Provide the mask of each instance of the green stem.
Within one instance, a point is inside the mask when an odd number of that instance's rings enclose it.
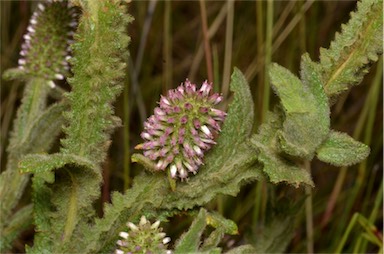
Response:
[[[257,17],[256,24],[257,48],[257,56],[260,60],[259,59],[260,63],[262,60],[261,59],[264,51],[263,46],[264,48],[264,32],[263,25],[264,27],[263,16],[263,1],[256,1],[256,19]],[[263,88],[262,84],[264,84],[264,75],[263,70],[261,70],[258,75],[258,81],[257,85],[258,89],[256,89],[256,93],[254,97],[255,99],[255,112],[256,114],[255,119],[254,130],[256,131],[259,124],[257,123],[262,121],[263,114],[261,110],[258,109],[262,108],[261,102],[264,100],[262,100]],[[259,67],[262,68],[264,67]]]
[[[305,193],[307,197],[305,201],[306,224],[307,242],[306,240],[307,246],[307,252],[310,253],[314,253],[314,240],[313,219],[313,209],[312,205],[313,201],[312,188],[307,186],[305,188]],[[311,168],[310,163],[309,161],[305,161],[305,166],[308,172],[311,172]]]
[[[207,15],[206,10],[205,2],[204,0],[200,0],[199,3],[200,3],[200,7],[202,26],[204,42],[204,47],[206,63],[207,68],[208,82],[212,82],[213,80],[212,58],[211,54],[210,41],[209,43],[210,39],[208,33]]]
[[[124,113],[123,116],[123,127],[124,125],[123,137],[124,145],[123,143],[124,149],[124,177],[123,175],[124,183],[124,190],[128,189],[130,185],[130,167],[131,163],[130,158],[130,139],[129,141],[130,133],[129,127],[130,125],[130,119],[129,98],[129,81],[127,80],[124,91],[123,92],[123,99],[124,103],[123,108]]]
[[[230,77],[232,58],[233,33],[234,19],[234,0],[227,0],[227,17],[226,24],[225,45],[224,63],[223,78],[223,96],[225,99],[228,95],[229,89]]]
[[[163,54],[165,61],[165,67],[163,87],[163,93],[166,93],[172,86],[173,81],[172,80],[172,40],[171,25],[172,27],[171,20],[171,11],[172,13],[171,6],[171,1],[165,1],[164,27],[164,32],[163,37],[164,39]]]

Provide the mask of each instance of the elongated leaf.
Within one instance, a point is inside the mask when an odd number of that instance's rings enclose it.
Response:
[[[35,192],[34,199],[36,209],[41,213],[35,213],[35,219],[38,228],[43,230],[37,234],[33,248],[29,251],[33,253],[38,253],[43,249],[53,252],[66,252],[70,251],[68,245],[69,241],[75,232],[77,226],[88,223],[80,219],[90,217],[93,213],[92,202],[98,195],[98,191],[101,179],[100,169],[93,163],[84,158],[74,155],[55,154],[53,155],[28,155],[20,164],[20,170],[24,173],[35,173],[33,188]],[[51,188],[45,183],[54,183]]]
[[[130,39],[126,32],[127,25],[133,19],[125,13],[125,8],[120,1],[108,0],[106,1],[89,1],[83,3],[83,12],[88,14],[83,16],[80,22],[73,46],[74,56],[71,60],[74,76],[68,80],[73,90],[67,95],[72,109],[65,114],[69,124],[65,129],[66,137],[62,141],[63,148],[61,152],[69,154],[76,154],[87,158],[100,164],[104,159],[109,143],[110,134],[114,128],[120,124],[120,120],[113,116],[114,111],[111,105],[121,91],[122,83],[126,73],[127,47]]]
[[[29,175],[21,175],[17,169],[20,158],[26,154],[34,151],[34,149],[42,149],[37,145],[31,144],[28,149],[19,146],[28,135],[36,119],[40,117],[46,106],[48,92],[50,88],[47,85],[45,80],[37,78],[29,80],[26,85],[20,107],[17,112],[17,116],[14,122],[14,126],[10,136],[9,146],[6,148],[9,154],[6,169],[0,176],[0,209],[0,230],[4,231],[10,221],[11,215],[15,212],[14,210],[20,199],[29,181]],[[57,130],[48,143],[52,143],[52,142],[60,130]],[[5,244],[6,239],[1,239],[4,243],[2,246],[10,246],[11,243],[6,243]],[[7,250],[0,249],[1,253]]]
[[[202,208],[190,227],[189,230],[182,235],[177,242],[175,248],[175,253],[215,253],[220,250],[217,246],[225,233],[232,234],[238,234],[237,225],[233,221],[226,219],[222,216],[215,212],[211,213]],[[201,245],[201,236],[207,225],[214,227],[215,229],[205,241]]]
[[[188,231],[182,235],[178,242],[176,243],[175,250],[174,248],[175,253],[195,253],[198,251],[201,241],[201,236],[206,226],[206,210],[204,209],[200,209],[200,211],[196,218],[194,220]]]
[[[331,44],[329,49],[320,49],[320,63],[322,70],[322,78],[326,94],[330,97],[337,95],[355,85],[359,84],[364,76],[368,71],[370,64],[378,60],[378,55],[382,54],[383,46],[383,38],[382,34],[383,28],[383,4],[381,0],[365,0],[358,2],[357,12],[351,13],[351,17],[346,25],[342,25],[341,33],[337,33],[334,40]]]
[[[317,158],[322,161],[331,164],[335,166],[349,166],[360,162],[366,158],[369,154],[370,150],[368,146],[355,140],[347,134],[334,131],[331,131],[328,138],[317,151]]]

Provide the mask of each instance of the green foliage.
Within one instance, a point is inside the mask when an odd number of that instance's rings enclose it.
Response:
[[[320,49],[320,65],[325,93],[330,97],[337,95],[360,83],[362,79],[369,69],[370,63],[374,62],[378,60],[378,55],[382,54],[383,46],[383,38],[382,34],[383,28],[383,5],[382,0],[365,0],[357,3],[358,7],[356,12],[352,13],[349,21],[346,25],[342,25],[341,33],[337,33],[334,40],[331,44],[329,49]]]
[[[120,119],[114,116],[112,104],[122,89],[126,69],[128,37],[126,33],[126,25],[132,20],[121,1],[115,0],[98,1],[74,0],[73,4],[82,8],[82,15],[72,48],[74,56],[71,61],[74,76],[68,79],[72,89],[63,101],[46,108],[49,89],[48,80],[40,78],[47,74],[46,66],[35,65],[41,72],[33,73],[34,78],[14,70],[8,72],[7,76],[29,79],[9,145],[9,162],[6,170],[0,177],[1,212],[7,215],[1,219],[1,231],[5,232],[0,241],[0,250],[6,250],[19,232],[29,226],[32,204],[12,215],[30,175],[33,174],[32,188],[33,216],[36,230],[33,246],[26,249],[30,253],[110,253],[127,221],[136,222],[143,215],[150,219],[164,220],[183,211],[200,207],[215,199],[219,195],[237,195],[243,185],[252,181],[265,179],[274,184],[285,182],[296,187],[301,185],[314,186],[310,172],[303,166],[316,155],[320,160],[336,166],[348,166],[359,162],[368,156],[369,148],[345,134],[330,130],[330,99],[354,85],[358,84],[367,70],[367,66],[374,61],[381,52],[382,8],[379,1],[369,0],[359,3],[357,11],[332,44],[329,50],[322,50],[319,64],[313,62],[306,53],[302,57],[300,79],[285,68],[275,64],[271,66],[269,74],[273,88],[280,100],[273,112],[269,112],[264,123],[260,126],[257,134],[251,134],[254,123],[254,104],[249,86],[243,75],[236,67],[231,77],[230,88],[234,94],[222,130],[216,144],[206,156],[198,174],[170,188],[167,178],[157,173],[152,162],[142,155],[134,154],[131,159],[149,169],[133,179],[133,186],[124,193],[112,193],[112,202],[104,205],[104,217],[98,218],[95,213],[94,203],[99,197],[102,178],[101,164],[105,158],[113,129],[120,125]],[[215,212],[208,212],[202,208],[199,212],[189,228],[175,244],[175,253],[222,253],[219,245],[225,234],[238,234],[237,224]],[[232,249],[227,253],[269,253],[283,252],[291,240],[294,230],[294,216],[286,213],[282,216],[274,214],[251,241],[253,245],[243,245]],[[62,147],[59,153],[46,155],[63,125],[66,136],[61,141]],[[362,220],[362,224],[367,227],[368,241],[378,244],[373,232],[376,228]],[[45,65],[45,52],[37,64]],[[207,226],[214,227],[205,238]],[[39,42],[40,48],[51,47]],[[57,39],[64,42],[66,35]],[[47,29],[41,34],[50,34]]]
[[[94,2],[91,8],[84,4],[84,12],[89,14],[82,17],[76,37],[76,42],[73,46],[75,56],[72,61],[74,77],[69,80],[72,86],[72,92],[67,95],[72,110],[65,113],[68,125],[65,129],[67,136],[62,142],[63,148],[59,154],[49,155],[35,155],[27,156],[19,166],[23,172],[32,172],[34,176],[33,183],[35,212],[35,223],[40,232],[36,234],[34,246],[29,251],[33,253],[50,252],[81,252],[81,243],[85,229],[88,228],[94,216],[93,202],[99,195],[99,188],[101,181],[101,170],[98,165],[103,160],[109,141],[109,134],[119,121],[113,114],[111,104],[120,90],[124,75],[126,48],[130,38],[125,34],[125,28],[130,19],[125,13],[125,8],[115,1]]]
[[[347,166],[355,164],[365,159],[369,154],[370,150],[368,146],[355,140],[347,134],[331,131],[327,139],[320,147],[317,151],[317,158],[320,160],[336,166]]]
[[[113,116],[113,110],[111,103],[121,91],[126,69],[127,49],[129,38],[125,32],[127,24],[131,21],[130,16],[124,14],[123,6],[119,6],[118,1],[91,1],[89,5],[84,4],[84,14],[81,19],[75,38],[76,42],[72,46],[74,56],[71,60],[74,76],[68,80],[72,87],[72,92],[67,95],[72,108],[65,115],[70,125],[65,128],[66,137],[62,142],[63,147],[62,152],[86,157],[98,163],[104,160],[106,150],[109,146],[109,135],[115,126],[119,126],[120,120]]]
[[[273,87],[280,98],[282,105],[285,110],[285,117],[282,130],[278,130],[277,133],[280,149],[284,152],[292,156],[308,159],[309,160],[313,158],[315,150],[324,140],[329,130],[330,121],[329,116],[329,107],[327,103],[327,98],[324,93],[318,72],[307,55],[302,57],[302,75],[303,83],[288,70],[275,64],[270,67],[270,76]]]
[[[248,107],[253,104],[248,85],[240,71],[236,69],[232,75],[231,88],[234,93],[234,99],[230,106],[226,120],[216,146],[207,154],[206,163],[200,170],[198,174],[188,181],[177,186],[176,191],[172,191],[168,186],[167,180],[159,174],[137,176],[134,180],[134,186],[124,194],[114,193],[112,199],[113,206],[106,205],[104,218],[96,221],[96,226],[91,231],[100,233],[89,233],[91,237],[88,242],[93,243],[87,247],[89,252],[110,251],[116,239],[122,224],[128,221],[134,221],[142,214],[156,216],[163,216],[172,213],[176,209],[180,210],[193,208],[207,203],[219,194],[236,195],[239,191],[242,184],[254,180],[263,178],[260,167],[256,162],[256,154],[246,141],[252,131],[253,113]],[[140,155],[133,158],[147,167],[147,163],[141,161]]]
[[[0,240],[0,250],[6,250],[11,248],[11,244],[13,240],[17,238],[20,233],[21,232],[26,229],[31,225],[32,216],[32,212],[33,208],[32,205],[28,205],[19,210],[13,215],[11,219],[8,223],[6,228],[2,229],[1,233],[2,233]]]
[[[216,248],[225,233],[232,234],[237,234],[237,227],[235,223],[222,217],[222,216],[217,213],[210,213],[202,208],[197,216],[194,220],[188,231],[183,234],[177,241],[174,249],[175,253],[209,253],[216,252],[220,253],[220,248]],[[212,225],[215,229],[206,240],[202,243],[201,237],[207,225]]]
[[[58,123],[63,123],[55,116],[51,116],[50,109],[45,110],[49,87],[46,81],[42,79],[37,78],[29,80],[25,88],[21,106],[19,107],[9,143],[8,150],[9,154],[6,169],[0,176],[0,192],[1,206],[0,227],[2,232],[9,228],[9,223],[14,220],[11,216],[22,195],[29,180],[29,175],[21,175],[17,169],[20,158],[26,154],[41,151],[47,151],[54,140],[60,131],[60,128],[54,129],[46,129],[51,136],[44,136],[45,142],[39,142],[39,138],[32,138],[35,134],[34,129],[36,125],[42,125],[41,117],[44,115],[43,119],[59,120]],[[15,233],[5,239],[1,238],[2,243],[1,248],[10,246],[10,242],[18,235]],[[26,140],[32,143],[25,144]]]
[[[253,135],[251,139],[251,144],[256,148],[257,152],[258,160],[263,163],[262,169],[268,178],[270,182],[275,183],[286,182],[297,187],[303,183],[312,186],[314,185],[310,175],[303,166],[292,160],[281,155],[276,144],[277,134],[278,130],[283,128],[282,114],[280,110],[276,109],[275,113],[269,113],[267,116],[267,122],[261,125],[257,135]]]

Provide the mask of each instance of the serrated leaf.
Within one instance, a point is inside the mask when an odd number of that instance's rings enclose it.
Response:
[[[317,151],[317,158],[322,161],[331,164],[335,166],[349,166],[360,162],[366,158],[369,154],[370,150],[368,146],[355,140],[347,134],[334,131],[331,131],[328,138],[320,147]]]
[[[320,63],[322,70],[322,78],[326,94],[330,97],[337,95],[360,83],[363,77],[368,71],[370,64],[378,60],[378,55],[382,54],[383,50],[383,38],[382,34],[383,28],[383,5],[381,0],[365,0],[357,3],[358,7],[356,12],[351,13],[351,17],[347,24],[342,26],[341,33],[336,33],[335,39],[331,44],[329,49],[320,49]]]
[[[282,113],[276,110],[276,112],[267,114],[267,122],[260,126],[258,134],[252,136],[251,143],[258,151],[258,160],[263,163],[263,171],[272,183],[286,182],[297,187],[301,184],[306,184],[312,186],[314,185],[310,175],[304,168],[280,154],[277,145],[276,136],[279,129],[281,129],[283,124]]]
[[[80,21],[74,43],[72,47],[73,51],[72,65],[73,77],[68,79],[69,83],[73,88],[67,96],[71,106],[71,110],[65,114],[69,124],[64,130],[67,135],[62,141],[63,147],[61,151],[68,154],[77,154],[99,163],[103,161],[110,143],[110,135],[113,129],[119,125],[120,121],[113,115],[114,111],[112,104],[121,91],[123,80],[126,74],[126,65],[128,53],[127,48],[130,38],[126,33],[126,28],[131,19],[121,1],[107,0],[109,1],[89,1],[83,5],[85,14]]]
[[[327,102],[327,98],[324,93],[318,71],[310,60],[308,56],[304,55],[302,63],[302,75],[304,84],[294,75],[288,70],[276,64],[272,64],[269,74],[271,79],[272,86],[281,100],[282,105],[285,110],[285,117],[282,129],[277,131],[277,135],[280,147],[282,151],[291,156],[308,159],[312,159],[317,148],[324,140],[329,130],[329,108]]]
[[[69,252],[68,244],[77,227],[82,224],[86,224],[86,218],[90,217],[93,213],[92,201],[99,196],[99,187],[101,179],[100,169],[92,162],[84,158],[75,155],[61,154],[55,154],[53,155],[27,155],[20,163],[20,170],[24,173],[35,173],[36,180],[34,177],[34,190],[36,193],[34,197],[35,206],[44,213],[35,214],[38,228],[45,229],[37,234],[35,243],[30,252],[37,253],[43,248],[48,249],[52,252]],[[45,181],[56,184],[48,186]],[[55,171],[54,179],[53,176],[53,171]],[[52,203],[55,209],[52,209]],[[54,239],[62,239],[59,241]],[[44,192],[44,197],[41,196]],[[50,244],[44,247],[48,243]],[[50,225],[51,227],[47,230]]]
[[[201,236],[207,224],[206,221],[206,217],[207,213],[205,209],[202,208],[190,227],[187,232],[182,235],[178,241],[175,246],[174,252],[177,253],[195,253],[198,251],[201,241]]]

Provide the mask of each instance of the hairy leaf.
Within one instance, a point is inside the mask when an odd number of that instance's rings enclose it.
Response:
[[[201,236],[207,224],[206,223],[206,217],[207,213],[205,209],[200,209],[200,211],[196,218],[194,220],[188,231],[182,235],[176,244],[174,249],[175,253],[195,253],[198,251],[201,241]]]
[[[334,131],[331,131],[328,138],[321,146],[317,151],[317,156],[320,161],[326,162],[335,166],[349,166],[358,163],[366,158],[369,154],[370,150],[368,146],[355,140],[347,134]]]
[[[337,33],[334,40],[331,44],[329,49],[320,49],[320,65],[322,69],[322,79],[326,94],[330,97],[337,95],[355,85],[359,84],[364,76],[368,71],[370,64],[378,60],[378,55],[382,54],[383,46],[383,38],[382,34],[383,28],[383,5],[381,0],[366,0],[358,2],[358,7],[356,12],[352,13],[349,21],[346,25],[342,25],[341,33]]]
[[[217,246],[225,233],[232,234],[238,234],[237,225],[233,221],[226,219],[221,215],[215,212],[211,213],[202,208],[190,227],[189,230],[182,235],[177,242],[175,248],[175,253],[186,253],[190,252],[197,253],[215,253],[220,250]],[[215,229],[205,241],[201,245],[201,236],[207,225],[210,225],[215,228]]]
[[[17,169],[20,158],[24,155],[39,150],[39,151],[44,150],[37,144],[30,144],[29,149],[20,146],[23,140],[27,138],[31,130],[36,119],[38,119],[44,111],[46,106],[48,92],[50,88],[47,85],[45,80],[37,78],[29,80],[26,85],[20,107],[17,112],[17,116],[14,122],[14,126],[10,136],[9,145],[7,149],[9,153],[8,160],[5,171],[0,174],[0,208],[0,228],[2,232],[10,221],[10,217],[19,201],[29,180],[29,175],[21,175]],[[61,130],[57,130],[47,141],[50,145],[60,131]],[[2,246],[9,246],[10,242],[5,244],[6,239],[1,239],[4,243]],[[46,149],[50,148],[44,144]],[[0,251],[5,251],[2,248]]]
[[[276,146],[277,140],[277,131],[282,128],[282,117],[280,112],[277,109],[275,113],[269,113],[267,117],[267,122],[260,126],[258,134],[252,136],[251,143],[258,151],[258,160],[263,163],[263,171],[268,177],[271,182],[274,183],[286,182],[297,187],[303,183],[312,186],[314,185],[310,175],[306,170],[295,162],[279,154],[279,150]]]
[[[130,39],[126,33],[126,26],[131,21],[131,17],[125,13],[125,8],[120,5],[120,1],[107,0],[109,1],[91,1],[83,5],[85,14],[81,18],[73,47],[74,56],[71,60],[74,76],[68,80],[72,87],[72,91],[67,95],[71,105],[71,110],[65,114],[69,124],[65,129],[66,137],[62,142],[63,147],[62,152],[82,156],[99,163],[103,161],[107,149],[109,145],[109,133],[121,122],[113,114],[112,103],[121,90],[125,73],[128,43]]]
[[[80,219],[93,215],[92,202],[98,195],[98,191],[101,178],[100,170],[98,166],[84,158],[75,155],[61,154],[55,154],[53,155],[28,155],[20,162],[20,170],[24,173],[34,173],[34,191],[40,195],[35,195],[34,198],[36,209],[42,209],[41,213],[35,214],[35,220],[38,228],[43,229],[36,238],[41,244],[49,242],[56,245],[56,249],[50,245],[51,251],[56,252],[67,252],[71,249],[65,249],[75,230],[77,225],[83,223]],[[38,253],[40,249],[49,247],[35,243],[31,252]],[[55,211],[51,209],[50,201],[54,206]],[[55,174],[50,173],[55,169]],[[52,186],[43,183],[53,184]],[[48,198],[50,202],[45,201]],[[44,197],[40,196],[44,193]],[[46,229],[51,226],[49,230]]]
[[[308,57],[304,55],[302,65],[302,75],[304,84],[288,70],[274,63],[270,69],[270,76],[273,87],[280,99],[285,111],[285,117],[282,130],[277,130],[277,136],[281,150],[289,155],[307,159],[312,159],[317,148],[323,141],[328,133],[329,129],[329,108],[327,102],[327,98],[324,93],[318,72]]]

